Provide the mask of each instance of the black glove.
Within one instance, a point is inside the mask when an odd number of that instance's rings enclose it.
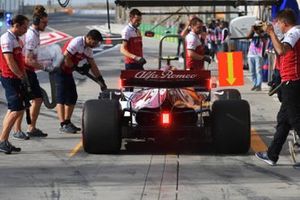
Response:
[[[138,64],[143,65],[147,63],[147,61],[142,57],[136,57],[135,59]]]
[[[209,65],[211,62],[211,58],[208,56],[204,56],[203,60],[206,62],[208,62]]]
[[[87,63],[84,64],[80,67],[79,67],[76,65],[73,66],[74,70],[83,75],[89,74],[88,73],[91,67],[91,65]]]
[[[96,79],[99,81],[100,85],[101,91],[103,91],[107,89],[107,85],[106,85],[104,80],[102,76],[101,75]]]

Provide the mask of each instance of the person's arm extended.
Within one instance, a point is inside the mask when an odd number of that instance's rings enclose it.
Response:
[[[24,72],[21,71],[18,66],[13,57],[13,54],[11,53],[4,53],[3,56],[4,54],[4,59],[5,59],[8,65],[8,66],[10,69],[18,78],[23,79],[25,75]]]
[[[275,33],[274,29],[272,25],[268,25],[267,29],[267,33],[268,33],[272,41],[273,45],[273,46],[275,50],[278,55],[283,55],[287,52],[291,50],[292,48],[289,44],[285,43],[281,43],[281,42]]]
[[[128,48],[128,42],[125,40],[124,39],[121,45],[120,50],[120,51],[123,55],[132,59],[135,59],[137,56],[131,53],[127,50]]]
[[[87,58],[87,60],[91,67],[91,71],[92,73],[95,77],[99,77],[101,74],[99,69],[98,68],[97,64],[96,64],[94,59],[92,58]]]
[[[29,50],[26,52],[25,60],[25,64],[29,66],[31,66],[37,69],[43,69],[43,66],[37,62],[37,61],[34,57],[33,51]]]
[[[68,68],[72,68],[74,64],[72,61],[71,56],[71,54],[67,51],[65,51],[64,56],[64,60],[65,66],[70,67]]]

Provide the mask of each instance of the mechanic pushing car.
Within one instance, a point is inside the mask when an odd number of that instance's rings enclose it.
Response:
[[[187,48],[186,55],[186,66],[188,70],[195,70],[204,69],[204,61],[210,63],[211,61],[210,57],[205,55],[205,47],[199,35],[202,33],[203,27],[203,21],[197,17],[193,17],[190,21],[189,23],[190,27],[190,31],[186,36],[185,38],[186,42],[186,50]]]
[[[75,83],[72,72],[76,69],[79,62],[86,59],[88,63],[91,68],[91,71],[96,78],[101,84],[101,90],[103,91],[107,89],[105,82],[97,66],[93,57],[93,53],[92,49],[98,46],[103,40],[101,33],[97,30],[93,29],[88,32],[86,36],[80,36],[76,37],[69,42],[65,44],[65,48],[63,48],[64,60],[61,67],[61,70],[56,73],[55,74],[56,90],[57,112],[61,127],[60,128],[60,133],[75,133],[81,130],[81,128],[76,127],[71,121],[72,114],[78,97]],[[85,70],[88,71],[89,69]]]
[[[11,24],[11,28],[1,36],[1,56],[0,63],[2,72],[1,77],[1,83],[5,90],[5,94],[8,106],[8,110],[3,120],[2,131],[0,137],[0,151],[9,154],[13,151],[16,152],[20,152],[22,148],[18,148],[12,145],[8,140],[10,132],[15,122],[23,113],[25,108],[24,101],[24,97],[21,90],[22,81],[26,78],[24,62],[22,51],[23,45],[19,37],[26,33],[28,27],[29,21],[27,17],[22,15],[17,15],[12,19]]]
[[[146,61],[143,57],[143,51],[142,38],[140,30],[137,28],[141,25],[142,16],[141,12],[137,9],[132,9],[129,14],[129,18],[130,20],[128,24],[122,31],[122,37],[123,41],[121,45],[120,51],[125,57],[125,69],[129,69],[144,70],[143,66],[146,62]]]
[[[28,79],[31,89],[31,99],[30,114],[31,122],[28,126],[28,129],[26,133],[21,130],[21,126],[22,120],[23,115],[18,118],[14,126],[14,132],[13,137],[17,139],[26,140],[30,137],[45,137],[48,135],[36,127],[36,124],[42,102],[42,93],[39,82],[36,75],[35,70],[40,69],[49,72],[53,70],[52,62],[47,64],[47,65],[37,62],[38,47],[40,46],[40,31],[44,31],[48,23],[48,15],[45,11],[46,9],[42,5],[38,5],[34,7],[33,16],[33,21],[26,34],[25,33],[24,42],[23,54],[25,57],[25,68]]]

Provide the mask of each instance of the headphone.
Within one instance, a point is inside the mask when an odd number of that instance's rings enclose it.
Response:
[[[40,17],[35,15],[33,18],[33,24],[37,26],[40,24],[40,19],[41,21]]]

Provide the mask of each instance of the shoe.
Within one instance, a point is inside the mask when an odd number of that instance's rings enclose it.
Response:
[[[1,143],[0,141],[0,152],[4,152],[6,154],[11,154],[12,150],[10,146],[8,146],[6,141],[2,141]]]
[[[263,89],[259,86],[258,85],[255,89],[255,91],[261,91]]]
[[[294,150],[296,153],[300,153],[300,143],[298,142],[296,142],[293,146]]]
[[[71,124],[71,123],[67,124],[66,124],[61,127],[60,130],[61,133],[71,133],[75,134],[77,131]]]
[[[253,86],[251,89],[251,91],[254,91],[256,88],[256,86]]]
[[[14,133],[13,134],[13,138],[15,139],[22,140],[26,140],[30,139],[29,135],[26,133],[22,131],[18,131]]]
[[[7,140],[5,141],[7,145],[8,146],[9,146],[12,152],[21,152],[21,148],[17,147],[16,147],[13,145]]]
[[[31,137],[46,137],[49,135],[45,133],[39,129],[36,128],[32,130],[29,132],[28,130],[27,134]]]
[[[270,165],[275,166],[276,164],[277,163],[273,161],[268,157],[267,152],[258,152],[256,153],[255,154],[256,158],[258,158],[260,160],[265,162]]]
[[[77,131],[81,131],[81,128],[77,127],[71,122],[72,123],[70,123],[73,128]]]

